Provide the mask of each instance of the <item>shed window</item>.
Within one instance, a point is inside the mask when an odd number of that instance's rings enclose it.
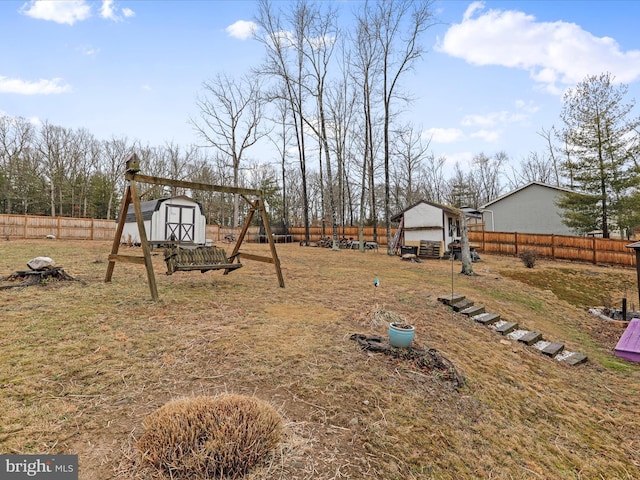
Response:
[[[460,237],[461,235],[460,226],[460,222],[458,218],[455,219],[455,223],[453,217],[448,217],[449,236],[452,237]]]

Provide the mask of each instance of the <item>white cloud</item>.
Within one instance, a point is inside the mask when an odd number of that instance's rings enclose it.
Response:
[[[41,94],[45,95],[50,94],[57,94],[71,92],[72,89],[70,85],[64,83],[63,79],[57,78],[49,80],[45,79],[41,79],[35,82],[32,82],[0,76],[0,93],[8,93],[28,95],[36,95]]]
[[[104,0],[101,7],[100,12],[101,17],[107,19],[116,20],[117,18],[112,6],[113,2],[113,0]]]
[[[72,25],[77,22],[85,20],[91,17],[91,13],[92,5],[86,0],[32,0],[23,5],[20,10],[20,13],[36,19],[51,21],[62,24]],[[100,15],[102,18],[114,21],[122,21],[123,19],[135,16],[135,12],[129,8],[123,8],[118,12],[113,0],[103,0],[100,9]]]
[[[251,38],[256,31],[258,27],[254,22],[248,21],[240,20],[228,26],[225,30],[229,36],[242,40],[247,40],[245,39]]]
[[[494,10],[484,11],[484,2],[474,2],[467,9],[461,22],[450,27],[435,49],[451,56],[461,58],[474,65],[496,65],[528,71],[532,79],[545,89],[552,92],[561,92],[564,86],[572,86],[583,80],[588,75],[610,72],[619,82],[628,83],[640,79],[640,50],[623,51],[614,39],[607,37],[597,37],[575,24],[561,21],[551,22],[538,22],[534,16],[515,10]]]
[[[56,22],[56,23],[72,25],[76,22],[85,20],[91,16],[91,7],[83,0],[32,0],[21,7],[20,12],[32,18]]]
[[[484,129],[471,133],[470,136],[472,138],[478,138],[490,143],[495,143],[500,139],[502,132],[501,130],[489,130]]]
[[[471,114],[464,117],[460,123],[465,126],[493,127],[497,125],[502,125],[518,123],[523,123],[530,117],[523,113],[513,113],[506,111],[499,111],[497,112],[493,112],[483,115]]]
[[[118,22],[123,20],[123,17],[127,18],[135,16],[135,12],[128,8],[122,8],[119,14],[115,8],[113,0],[103,0],[102,5],[100,11],[100,15],[102,18]]]
[[[452,143],[463,139],[464,135],[460,129],[454,128],[431,128],[423,132],[423,137],[427,138],[436,143]]]

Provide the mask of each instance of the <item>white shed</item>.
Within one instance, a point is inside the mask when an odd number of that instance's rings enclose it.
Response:
[[[186,196],[173,197],[141,202],[141,206],[147,240],[152,244],[160,244],[166,241],[178,241],[183,243],[204,245],[206,241],[206,220],[200,203]],[[133,205],[129,205],[121,241],[123,243],[129,243],[140,244],[140,238]]]
[[[460,239],[460,217],[461,211],[456,208],[422,200],[390,218],[391,220],[401,222],[401,244],[407,247],[415,247],[417,255],[442,256],[447,249],[449,244]]]

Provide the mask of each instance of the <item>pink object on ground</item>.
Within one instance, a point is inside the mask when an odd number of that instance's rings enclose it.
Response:
[[[614,350],[614,354],[619,357],[634,362],[640,362],[640,319],[634,317],[630,322],[625,331],[619,340]]]

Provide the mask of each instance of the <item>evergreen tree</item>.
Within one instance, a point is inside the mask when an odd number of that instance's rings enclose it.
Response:
[[[610,226],[622,226],[624,219],[631,217],[626,210],[630,204],[626,199],[638,182],[638,168],[633,160],[637,156],[639,117],[630,118],[635,102],[624,103],[624,97],[627,92],[627,85],[615,85],[609,73],[588,77],[574,88],[566,91],[561,117],[564,124],[562,139],[566,145],[567,156],[561,168],[571,181],[570,187],[581,193],[563,195],[558,204],[565,212],[563,222],[578,233],[585,233],[591,230],[602,230],[603,238],[609,238]]]

